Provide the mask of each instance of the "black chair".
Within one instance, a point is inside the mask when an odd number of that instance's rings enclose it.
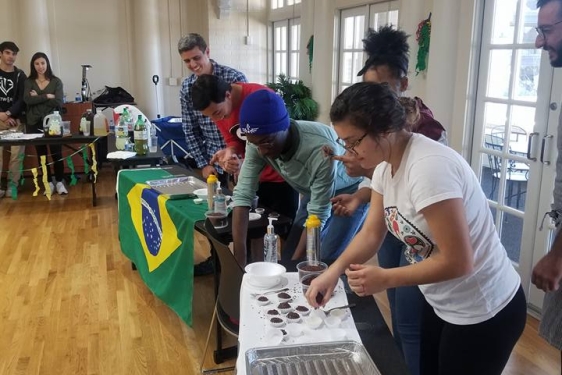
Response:
[[[527,163],[517,162],[510,159],[509,158],[506,172],[507,191],[505,197],[508,205],[511,205],[511,201],[514,196],[516,199],[516,208],[519,209],[521,196],[526,193],[526,190],[522,190],[522,185],[526,185],[528,180],[529,166]],[[501,167],[502,157],[495,154],[487,153],[488,160],[492,175],[492,184],[490,196],[492,196],[501,177],[502,168]],[[485,147],[499,152],[503,152],[503,138],[499,137],[496,135],[487,134],[485,137]],[[513,185],[516,184],[517,191],[513,193]]]
[[[213,358],[215,363],[219,364],[226,360],[237,356],[237,346],[226,348],[222,348],[222,336],[223,330],[237,338],[239,328],[238,324],[240,317],[240,292],[244,271],[237,262],[227,244],[222,241],[220,236],[210,221],[206,219],[205,224],[205,229],[206,235],[210,242],[212,255],[215,261],[215,288],[216,302],[206,341],[201,367],[202,374],[229,371],[233,370],[234,366],[216,369],[203,370],[203,364],[206,355],[210,337],[215,320],[217,321],[216,338],[216,347]]]

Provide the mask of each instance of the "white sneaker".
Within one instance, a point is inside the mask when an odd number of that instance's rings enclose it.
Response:
[[[61,181],[56,183],[56,190],[59,195],[64,195],[68,194],[68,192],[64,185],[65,184]]]
[[[6,194],[6,190],[0,189],[0,198],[4,197]]]
[[[53,183],[51,182],[49,182],[50,190],[51,190],[51,194],[53,194],[55,190],[55,187]],[[47,192],[46,191],[45,189],[43,196],[44,194],[45,196]]]

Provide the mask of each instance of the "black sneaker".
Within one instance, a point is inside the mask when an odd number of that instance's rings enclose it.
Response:
[[[214,262],[211,256],[204,261],[194,266],[194,276],[203,276],[207,275],[215,273],[214,272]]]

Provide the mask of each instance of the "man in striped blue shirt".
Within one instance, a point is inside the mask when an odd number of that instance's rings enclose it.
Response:
[[[200,34],[190,33],[178,41],[178,52],[188,68],[193,74],[184,80],[180,92],[180,96],[182,115],[182,123],[188,150],[205,179],[211,174],[216,174],[226,187],[227,175],[218,165],[211,165],[210,160],[216,152],[225,148],[225,144],[220,132],[216,126],[209,117],[204,116],[193,108],[192,95],[192,86],[199,76],[203,74],[210,74],[215,75],[229,83],[242,82],[248,82],[244,74],[232,68],[220,65],[209,57],[209,49],[206,42]]]

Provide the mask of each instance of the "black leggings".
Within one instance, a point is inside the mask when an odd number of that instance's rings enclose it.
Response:
[[[62,159],[62,146],[58,145],[48,145],[52,161],[54,161],[54,166],[55,178],[57,182],[63,181],[64,175],[64,163]],[[48,155],[47,145],[37,145],[35,146],[40,166],[41,155]],[[51,170],[50,165],[46,165],[47,173],[49,182],[51,182]],[[46,164],[50,163],[47,157]]]
[[[41,156],[43,155],[47,156],[49,154],[48,150],[50,151],[51,159],[54,165],[55,178],[57,182],[63,181],[64,175],[64,162],[62,159],[62,145],[37,145],[35,146],[39,164],[41,166]],[[27,124],[27,133],[42,133],[42,122],[35,124]],[[47,174],[49,182],[51,182],[52,178],[51,170],[48,157],[46,157],[46,164]]]
[[[426,301],[424,305],[421,334],[421,375],[501,375],[513,348],[524,330],[526,319],[526,302],[522,287],[520,287],[513,299],[494,317],[479,324],[467,325],[456,325],[446,322],[437,316],[431,306]]]

